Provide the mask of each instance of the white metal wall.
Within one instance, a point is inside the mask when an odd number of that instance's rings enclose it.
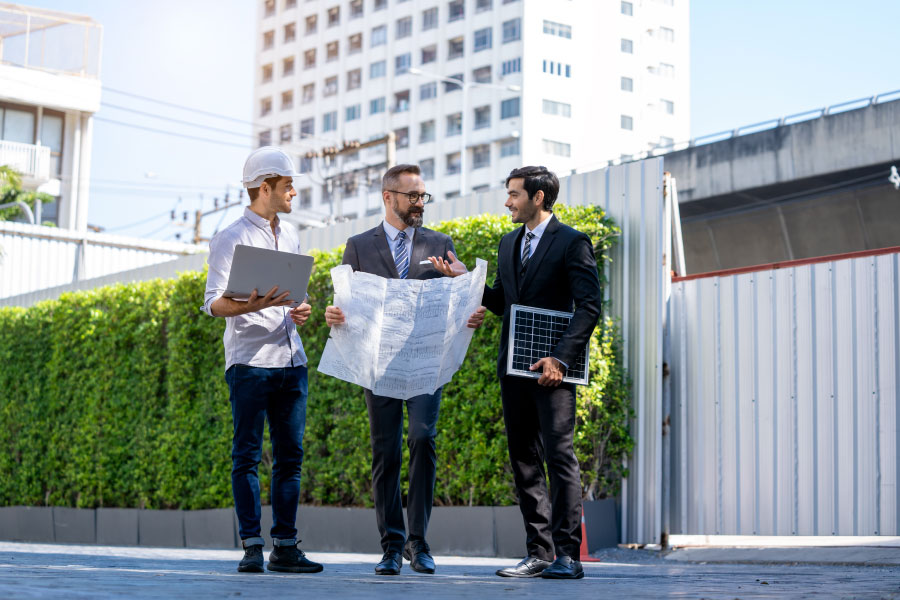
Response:
[[[671,436],[667,436],[672,466],[668,530],[674,534],[796,535],[898,535],[898,445],[900,385],[900,272],[897,253],[892,253],[674,283],[669,310],[670,328],[667,355],[671,370]]]

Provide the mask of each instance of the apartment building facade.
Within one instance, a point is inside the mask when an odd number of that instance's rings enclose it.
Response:
[[[524,164],[543,164],[563,174],[628,158],[632,155],[689,138],[689,0],[266,0],[259,0],[254,103],[257,143],[280,145],[296,157],[301,172],[294,214],[308,219],[339,220],[381,212],[380,181],[387,160],[384,146],[315,159],[306,155],[353,140],[365,142],[393,132],[396,137],[396,161],[420,164],[429,191],[439,200],[502,185],[510,170]]]

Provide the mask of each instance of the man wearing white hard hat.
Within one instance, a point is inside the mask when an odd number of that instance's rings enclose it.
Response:
[[[288,307],[290,290],[254,290],[248,301],[240,301],[224,297],[235,247],[239,244],[300,254],[299,240],[293,227],[282,227],[278,214],[291,212],[291,199],[297,194],[292,185],[295,175],[292,159],[277,147],[262,147],[248,155],[243,170],[243,182],[251,201],[241,217],[210,240],[209,267],[203,310],[211,316],[226,318],[224,341],[226,367],[225,378],[229,388],[233,419],[232,486],[240,534],[245,554],[238,567],[239,572],[263,572],[260,493],[257,471],[262,451],[264,422],[268,420],[274,456],[271,487],[273,522],[271,532],[274,548],[269,557],[268,569],[273,571],[310,573],[322,571],[322,565],[309,560],[299,548],[295,523],[299,498],[308,387],[306,355],[296,326],[302,326],[310,316],[311,306],[305,302],[292,309]]]

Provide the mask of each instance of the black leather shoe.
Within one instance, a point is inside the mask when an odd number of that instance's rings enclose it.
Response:
[[[558,556],[554,562],[541,573],[541,578],[554,579],[579,579],[584,577],[584,572],[580,561],[575,560],[568,556]]]
[[[238,572],[260,573],[264,572],[263,564],[264,564],[262,549],[263,545],[250,545],[245,548],[245,553],[237,568]]]
[[[435,571],[435,564],[433,558],[430,554],[430,548],[425,540],[409,540],[405,545],[403,553],[403,557],[409,561],[412,569],[421,573],[433,574]]]
[[[299,549],[297,545],[278,546],[276,545],[270,554],[267,567],[270,571],[300,573],[315,573],[323,571],[323,565],[314,562],[307,559],[305,553]]]
[[[531,578],[540,577],[542,572],[552,563],[535,557],[526,557],[514,567],[509,567],[495,571],[497,575],[502,577],[525,578]]]
[[[402,564],[402,560],[401,553],[396,551],[388,551],[385,552],[381,561],[375,566],[375,573],[379,575],[398,575],[400,572]]]

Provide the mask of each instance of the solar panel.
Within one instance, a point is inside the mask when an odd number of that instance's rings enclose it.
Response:
[[[507,374],[537,379],[541,375],[539,371],[533,372],[528,368],[543,357],[550,356],[551,352],[568,326],[574,314],[513,304],[511,310],[507,363]],[[590,341],[565,373],[563,381],[583,385],[588,385],[588,358]]]

